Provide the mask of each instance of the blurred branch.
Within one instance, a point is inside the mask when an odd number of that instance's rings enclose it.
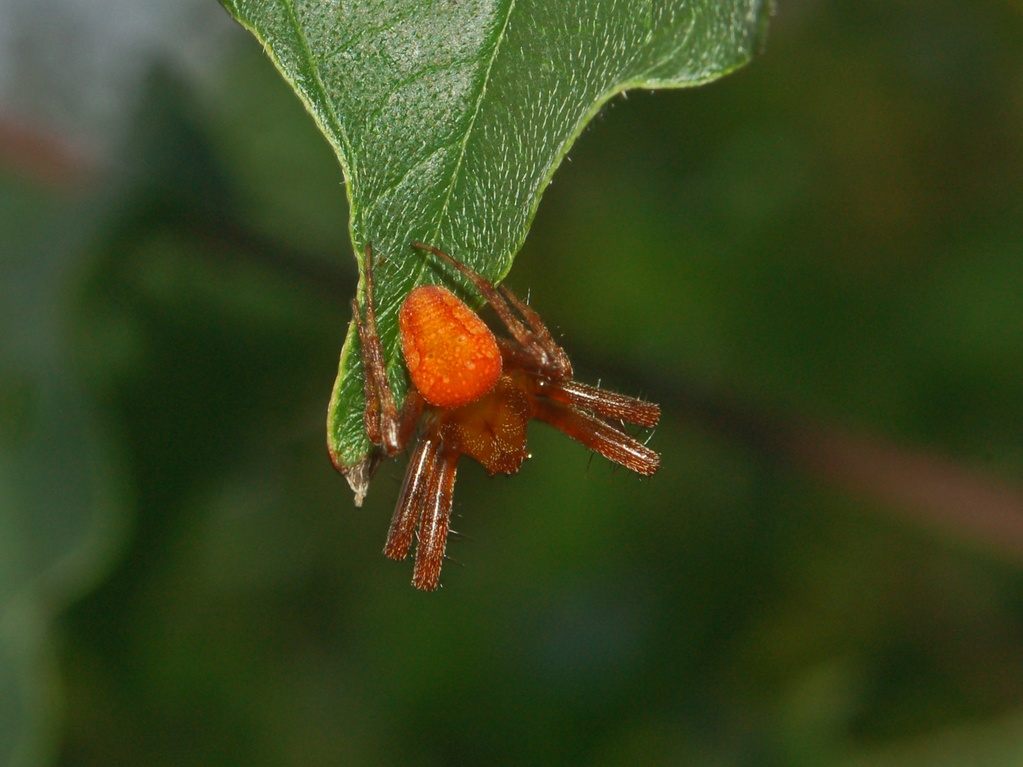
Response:
[[[791,428],[785,444],[792,458],[814,473],[848,489],[871,497],[902,512],[914,520],[972,539],[988,548],[1008,554],[1016,561],[1023,562],[1023,490],[964,466],[950,458],[893,444],[876,435],[857,434],[817,424]]]
[[[765,455],[783,458],[810,474],[885,506],[917,523],[945,531],[1006,555],[1016,563],[1023,563],[1023,487],[1012,485],[944,455],[893,443],[882,435],[858,432],[790,414],[773,413],[733,401],[716,392],[691,385],[669,384],[650,379],[644,381],[653,398],[667,403],[666,410],[718,432],[723,433]]]
[[[180,211],[174,223],[186,226],[189,232],[211,246],[210,251],[226,258],[244,257],[301,283],[347,308],[356,288],[356,277],[353,269],[349,274],[331,262],[341,263],[341,253],[331,259],[321,256],[314,256],[267,236],[254,233],[238,221],[230,217],[191,208]]]

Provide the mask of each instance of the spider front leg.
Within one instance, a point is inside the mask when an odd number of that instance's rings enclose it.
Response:
[[[442,441],[434,435],[427,435],[419,442],[410,461],[389,530],[384,550],[386,556],[399,561],[406,558],[418,523],[418,541],[413,579],[413,585],[418,589],[433,590],[437,588],[446,547],[459,454],[445,450]]]
[[[427,497],[427,504],[421,513],[419,532],[412,583],[414,587],[425,590],[435,590],[438,585],[448,538],[457,465],[459,453],[446,453],[441,449],[430,492]]]
[[[353,299],[353,316],[355,320],[362,350],[365,396],[364,427],[370,441],[381,448],[387,457],[392,457],[404,449],[413,433],[423,406],[422,400],[413,387],[409,390],[404,407],[398,412],[387,374],[385,357],[377,330],[375,311],[372,245],[367,243],[365,251],[365,299],[366,303],[365,320],[361,316],[357,301]]]

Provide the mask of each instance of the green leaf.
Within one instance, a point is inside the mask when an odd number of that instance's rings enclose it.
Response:
[[[436,0],[429,2],[385,0],[222,0],[230,12],[260,39],[287,80],[295,88],[336,152],[346,175],[351,210],[350,231],[360,265],[365,244],[372,243],[377,260],[376,280],[379,329],[399,402],[406,386],[398,352],[396,316],[401,300],[417,283],[441,279],[436,266],[408,246],[413,238],[437,245],[496,282],[506,274],[525,237],[545,186],[578,133],[608,99],[629,88],[683,87],[708,82],[748,62],[761,43],[771,0]],[[336,465],[345,473],[361,501],[371,472],[370,447],[363,428],[363,380],[355,333],[350,325],[328,414],[328,446]]]

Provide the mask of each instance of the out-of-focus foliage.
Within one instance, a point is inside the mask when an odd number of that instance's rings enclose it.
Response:
[[[45,743],[67,765],[726,764],[879,767],[882,765],[1017,765],[1023,752],[1023,576],[1020,561],[867,494],[837,489],[741,431],[710,428],[686,407],[693,390],[755,408],[844,424],[904,448],[928,451],[1018,489],[1023,486],[1023,15],[1014,5],[905,2],[783,3],[765,57],[734,77],[696,91],[615,100],[579,141],[541,207],[508,283],[531,298],[572,355],[581,378],[660,398],[666,414],[651,443],[664,453],[651,482],[614,471],[542,427],[531,432],[532,460],[513,478],[490,479],[466,461],[456,492],[457,530],[441,589],[427,596],[409,588],[410,569],[379,554],[403,466],[384,464],[363,509],[328,465],[321,436],[337,351],[348,321],[356,269],[346,239],[345,195],[332,151],[272,67],[244,35],[212,85],[198,90],[155,76],[122,173],[85,191],[48,192],[26,176],[4,174],[0,593],[45,571],[74,523],[97,535],[94,554],[59,593],[17,586],[22,611],[1,604],[0,733],[5,745],[24,735],[9,690],[22,689],[36,711],[61,712]],[[53,617],[49,609],[82,592],[48,632],[31,633],[10,616]]]

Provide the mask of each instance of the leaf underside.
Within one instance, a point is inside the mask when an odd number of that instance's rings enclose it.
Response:
[[[397,312],[403,297],[422,282],[459,282],[408,245],[414,239],[437,245],[495,282],[504,277],[523,242],[545,186],[579,132],[608,99],[630,88],[686,87],[713,80],[748,62],[761,44],[771,0],[436,0],[429,2],[377,0],[221,0],[231,13],[261,41],[281,72],[297,92],[335,150],[345,174],[351,210],[350,231],[361,271],[365,244],[372,243],[376,258],[375,281],[379,330],[398,402],[403,401],[406,382],[398,349]],[[371,475],[370,448],[363,426],[363,376],[357,337],[349,326],[328,414],[328,446],[334,462],[347,476],[360,501]]]

